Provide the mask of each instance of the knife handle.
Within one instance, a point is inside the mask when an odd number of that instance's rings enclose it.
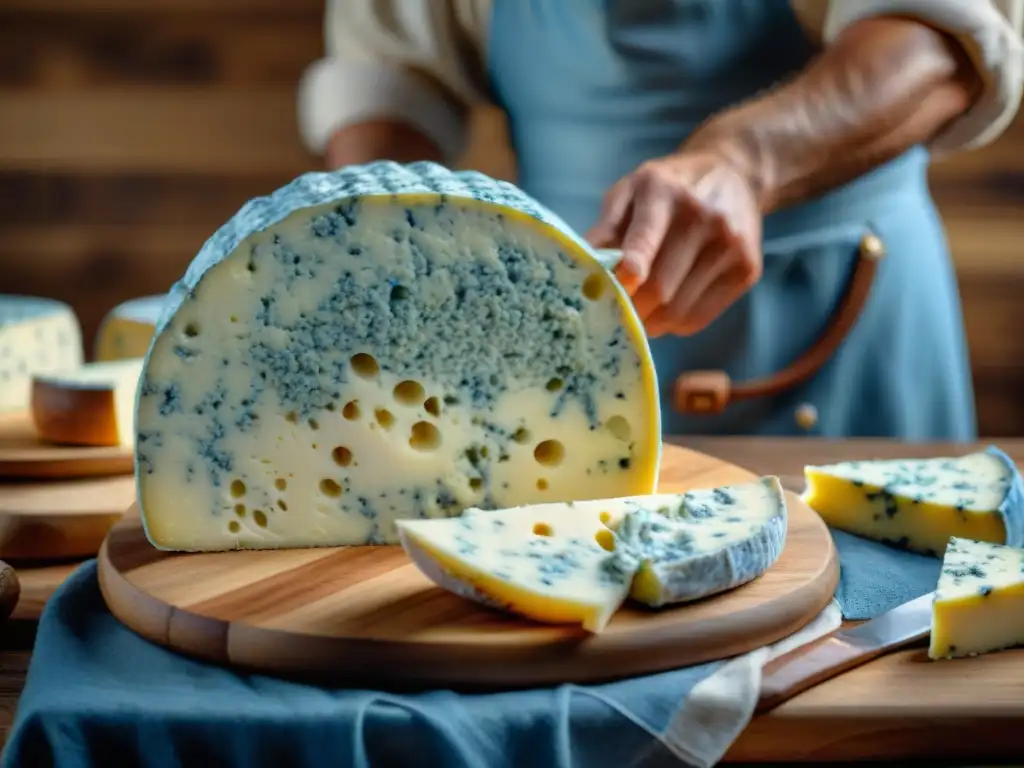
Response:
[[[834,635],[829,635],[778,656],[764,665],[759,699],[754,714],[760,714],[774,708],[810,688],[882,655],[892,648],[887,645],[863,645],[855,644]]]

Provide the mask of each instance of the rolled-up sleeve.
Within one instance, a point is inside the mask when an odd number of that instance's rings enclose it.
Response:
[[[982,80],[983,90],[971,107],[932,140],[930,147],[938,154],[979,147],[996,139],[1013,120],[1019,107],[1024,79],[1024,48],[1021,37],[1024,0],[830,0],[823,33],[826,42],[833,40],[848,26],[864,18],[883,15],[911,16],[958,39],[970,56]]]
[[[307,67],[298,88],[299,129],[306,147],[318,154],[322,153],[331,135],[341,127],[365,120],[384,117],[400,119],[415,126],[436,143],[448,162],[459,156],[465,141],[468,106],[483,98],[478,69],[479,51],[457,3],[435,0],[327,0],[324,22],[325,56]]]

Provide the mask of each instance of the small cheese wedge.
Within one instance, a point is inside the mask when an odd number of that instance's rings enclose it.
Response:
[[[609,555],[615,547],[615,536],[602,520],[602,512],[596,505],[577,510],[572,503],[555,503],[490,511],[469,508],[458,518],[423,520],[400,520],[396,523],[402,545],[418,568],[440,587],[473,601],[547,623],[578,624],[592,633],[601,631],[629,593],[633,570],[622,571]]]
[[[96,338],[94,359],[98,362],[111,361],[139,357],[144,357],[154,334],[159,317],[166,299],[166,294],[137,298],[121,303],[108,312],[101,323]]]
[[[86,364],[73,371],[58,374],[34,376],[32,384],[31,411],[36,431],[40,438],[57,444],[100,446],[134,446],[134,419],[136,395],[143,364],[142,358],[111,362]]]
[[[28,410],[30,400],[32,375],[38,373],[48,373],[73,369],[81,365],[83,354],[80,324],[72,308],[60,301],[37,297],[0,294],[0,412]]]
[[[946,550],[934,602],[929,657],[933,659],[971,656],[1024,644],[1024,549],[951,537]]]
[[[634,600],[653,607],[695,600],[740,586],[762,575],[775,563],[784,548],[787,529],[787,511],[783,489],[777,477],[769,476],[754,482],[693,491],[684,494],[651,496],[649,501],[641,500],[640,508],[628,513],[615,526],[620,541],[613,558],[619,561],[619,570],[637,570],[630,595]],[[631,558],[639,558],[639,565],[631,565]]]
[[[1024,544],[1024,485],[1013,461],[995,447],[956,458],[857,461],[805,468],[806,489],[803,498],[829,525],[856,535],[874,539],[923,554],[940,557],[951,537],[1019,546]]]

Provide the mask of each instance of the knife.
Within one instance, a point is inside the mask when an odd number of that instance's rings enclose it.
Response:
[[[930,633],[934,592],[931,592],[854,627],[844,628],[783,654],[768,662],[763,667],[761,690],[754,714],[767,712],[808,689],[876,658],[926,638]]]

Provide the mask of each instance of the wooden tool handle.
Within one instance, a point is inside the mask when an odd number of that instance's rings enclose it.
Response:
[[[852,329],[866,304],[877,271],[878,263],[885,253],[884,244],[874,235],[868,235],[862,240],[857,261],[843,297],[817,340],[811,348],[786,368],[766,377],[739,383],[733,382],[728,374],[722,370],[691,371],[679,376],[675,382],[673,400],[675,408],[679,413],[702,414],[721,413],[731,403],[752,398],[778,395],[807,381],[829,361]]]
[[[6,620],[13,611],[18,602],[20,595],[20,583],[14,568],[0,560],[0,621]]]
[[[886,646],[860,646],[834,635],[829,635],[781,655],[764,665],[759,700],[755,710],[756,715],[771,709],[808,689],[879,656],[888,650]]]

